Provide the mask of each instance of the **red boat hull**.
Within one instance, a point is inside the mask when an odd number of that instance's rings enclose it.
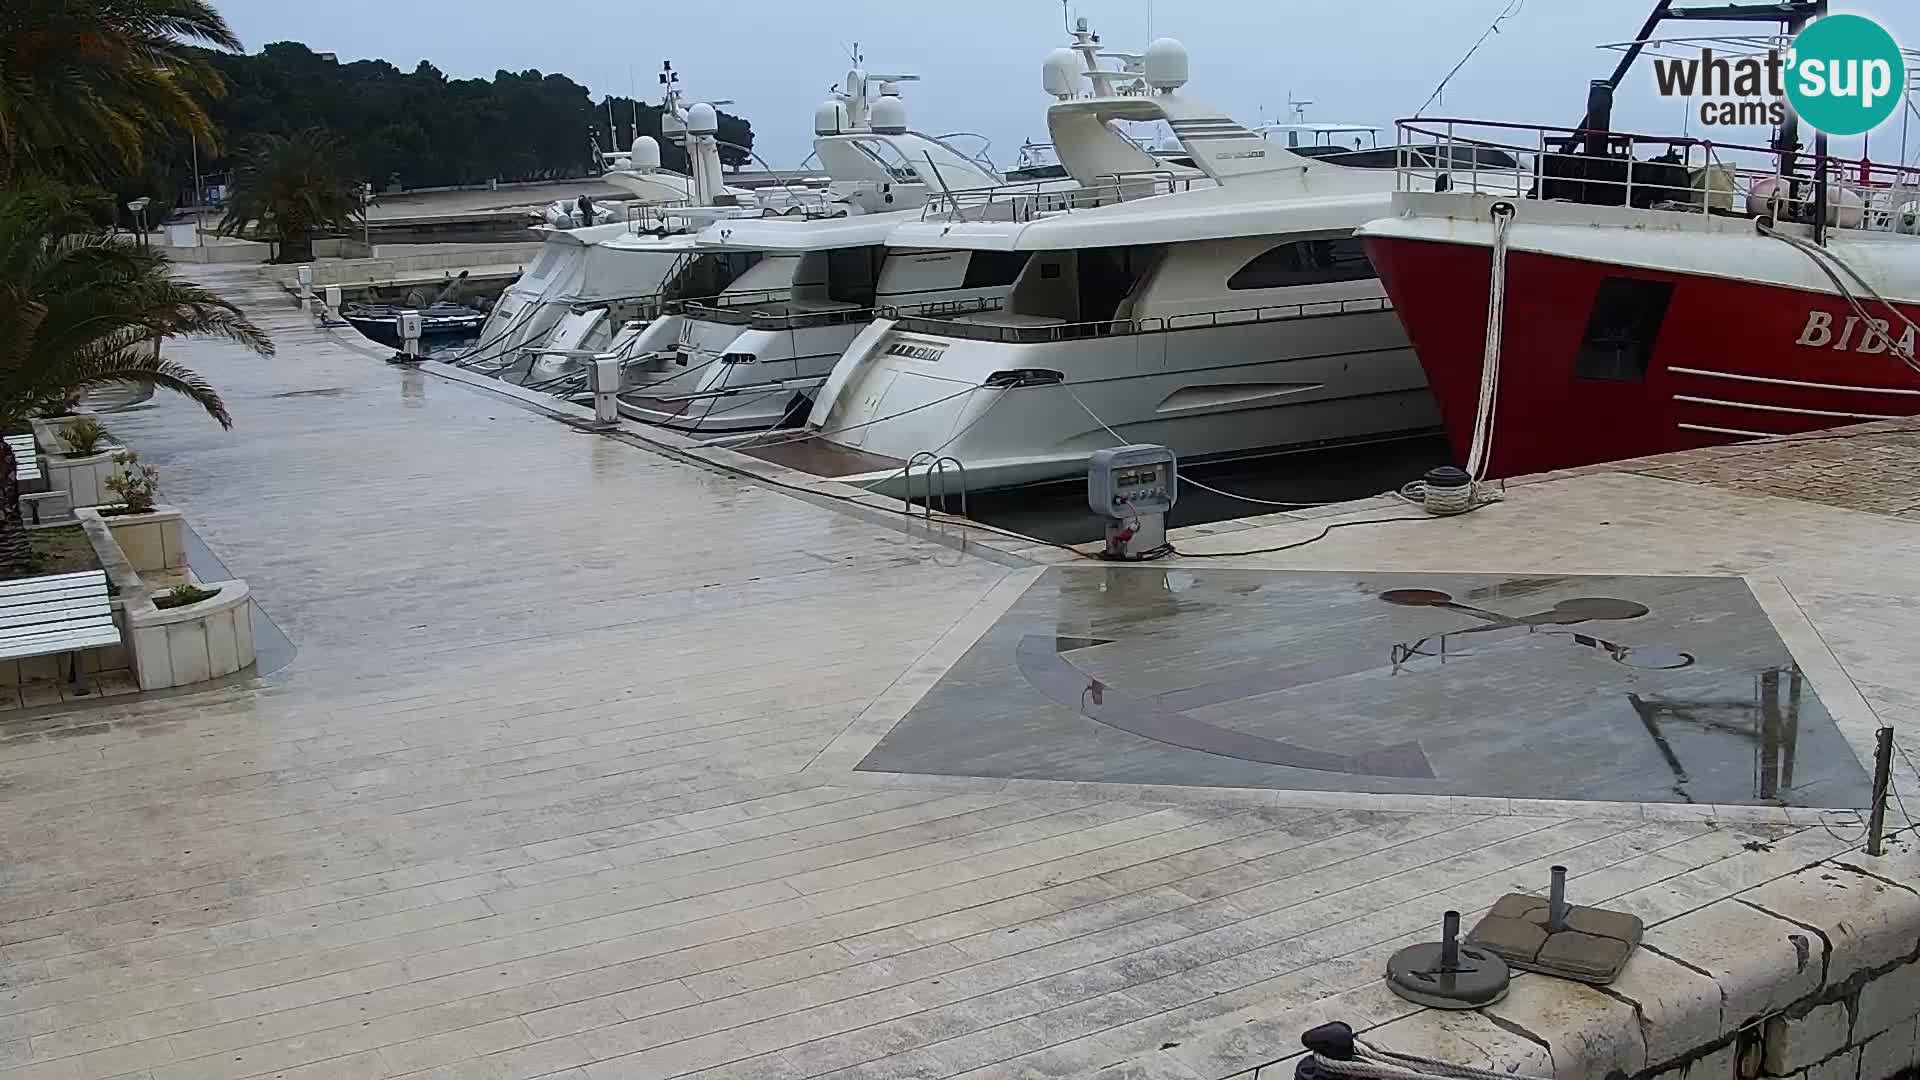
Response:
[[[1890,345],[1914,342],[1898,323],[1878,335],[1839,296],[1734,278],[1679,273],[1514,251],[1508,255],[1504,334],[1489,476],[1507,477],[1740,441],[1754,436],[1798,433],[1886,417],[1920,414],[1920,379],[1895,356]],[[1455,451],[1463,462],[1472,441],[1485,339],[1491,252],[1482,245],[1370,236],[1365,244],[1428,376]],[[1577,363],[1601,284],[1619,278],[1671,283],[1672,290],[1652,345],[1644,377],[1624,380],[1581,377]],[[1906,316],[1920,323],[1920,306],[1904,306]],[[1887,315],[1869,300],[1869,315]]]

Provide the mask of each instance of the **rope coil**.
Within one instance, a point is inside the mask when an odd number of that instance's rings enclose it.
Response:
[[[1497,409],[1498,385],[1503,339],[1508,247],[1511,224],[1515,216],[1515,206],[1502,200],[1491,207],[1493,229],[1487,322],[1481,376],[1474,428],[1466,470],[1474,485],[1485,479],[1489,464],[1490,447]]]
[[[1363,1040],[1345,1023],[1333,1022],[1308,1030],[1301,1041],[1311,1051],[1296,1070],[1296,1077],[1349,1077],[1358,1080],[1546,1080],[1519,1073],[1473,1067],[1387,1049]]]

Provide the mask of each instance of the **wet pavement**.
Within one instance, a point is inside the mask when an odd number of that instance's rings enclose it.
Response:
[[[1868,800],[1869,780],[1746,585],[1738,577],[1670,577],[1303,573],[1117,566],[1053,568],[1035,584],[862,761],[861,769],[1008,777],[1593,800],[1854,807]]]
[[[51,1080],[802,1078],[1227,1077],[1292,1054],[1299,1027],[1332,1015],[1377,1024],[1413,1011],[1378,985],[1384,960],[1452,908],[1472,914],[1563,863],[1578,897],[1661,923],[1857,844],[1856,818],[1764,803],[1736,772],[1775,759],[1779,802],[1845,802],[1858,785],[1828,727],[1856,754],[1877,710],[1920,718],[1909,522],[1638,477],[1574,477],[1453,523],[1343,530],[1334,544],[1183,568],[1053,571],[812,493],[801,496],[639,441],[590,435],[509,395],[379,363],[380,351],[317,330],[252,267],[203,274],[273,326],[282,352],[266,361],[214,342],[170,350],[225,390],[238,426],[227,434],[175,399],[111,418],[216,558],[247,582],[294,652],[277,671],[202,690],[24,710],[0,722],[0,1079]],[[1179,534],[1183,550],[1272,546],[1377,505]],[[925,734],[915,711],[939,708],[955,728],[916,753],[976,753],[975,776],[856,767]],[[1258,759],[1298,751],[1367,765],[1347,784],[1277,782],[1316,771]],[[1018,768],[977,749],[1036,716],[1051,730]],[[1629,692],[1650,703],[1697,801],[1687,805],[1648,725],[1620,710]],[[1547,743],[1565,703],[1607,710],[1567,753]],[[1067,668],[1113,689],[1089,716],[1059,703]],[[1504,736],[1531,764],[1469,768],[1467,745]],[[1558,790],[1529,770],[1558,770],[1609,801],[1498,795]],[[1171,711],[1207,720],[1220,755],[1158,722]],[[1602,640],[1656,661],[1670,648],[1697,659],[1687,668],[1623,664]],[[1320,731],[1276,704],[1291,695],[1329,710]],[[1432,641],[1485,626],[1458,661]],[[1642,778],[1593,764],[1609,747],[1630,755]],[[1645,616],[1575,604],[1581,596],[1644,604]],[[948,690],[998,670],[970,704]],[[1249,778],[1182,772],[1200,758]],[[1682,715],[1709,699],[1734,719]],[[1074,779],[1097,756],[1108,780]]]

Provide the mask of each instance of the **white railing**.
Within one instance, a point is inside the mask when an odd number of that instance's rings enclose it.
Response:
[[[1039,216],[1189,190],[1197,177],[1178,176],[1168,170],[1107,175],[1093,183],[1074,187],[1061,187],[1058,181],[1028,181],[990,187],[930,193],[922,210],[923,220],[1028,222]]]
[[[1460,119],[1420,118],[1397,122],[1396,189],[1404,191],[1457,191],[1708,214],[1740,215],[1806,222],[1813,220],[1817,196],[1813,155],[1679,136],[1660,136]],[[1828,157],[1826,223],[1840,228],[1920,234],[1920,169]]]
[[[1385,297],[1361,298],[1239,308],[1161,316],[1153,316],[1070,323],[1014,324],[960,320],[904,314],[899,316],[895,327],[903,332],[1014,344],[1038,344],[1101,337],[1164,333],[1191,329],[1394,311],[1391,301]]]

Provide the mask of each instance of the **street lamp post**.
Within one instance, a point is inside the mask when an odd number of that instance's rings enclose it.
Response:
[[[143,196],[130,201],[125,205],[134,216],[135,226],[138,232],[140,246],[144,248],[148,246],[148,236],[145,218],[145,212],[150,203],[150,198]]]
[[[195,232],[196,246],[204,246],[203,234],[205,225],[204,211],[205,193],[198,162],[196,134],[191,137],[192,157],[192,165],[194,180],[194,200],[196,220],[196,228]]]

